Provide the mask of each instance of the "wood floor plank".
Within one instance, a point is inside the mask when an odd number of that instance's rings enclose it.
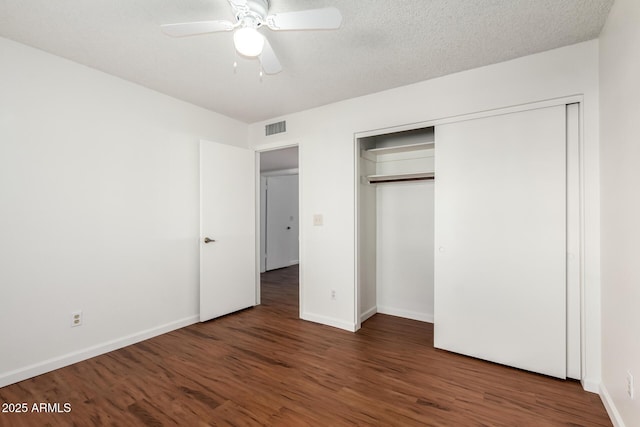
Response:
[[[364,425],[391,426],[612,426],[598,395],[584,392],[577,381],[563,381],[435,349],[431,324],[385,315],[374,315],[356,334],[298,319],[298,267],[294,266],[262,274],[262,305],[204,323],[197,324],[0,389],[0,402],[71,403],[71,413],[0,414],[0,426],[173,426],[208,426],[223,425],[246,426],[341,426]]]

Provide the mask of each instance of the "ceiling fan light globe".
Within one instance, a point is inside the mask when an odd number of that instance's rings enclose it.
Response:
[[[249,57],[256,57],[261,54],[265,43],[264,36],[258,32],[255,28],[247,27],[236,30],[233,37],[234,39],[234,44],[236,49],[241,55]]]

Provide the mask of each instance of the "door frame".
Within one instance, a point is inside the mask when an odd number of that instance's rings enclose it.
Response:
[[[567,190],[567,198],[576,202],[567,221],[567,229],[571,228],[575,232],[571,237],[573,241],[567,243],[567,248],[578,248],[577,262],[578,266],[573,269],[575,275],[571,278],[567,267],[567,283],[575,283],[579,306],[580,366],[580,379],[584,389],[586,374],[586,325],[585,278],[586,274],[585,259],[585,203],[584,186],[585,180],[584,119],[584,95],[575,95],[541,101],[470,113],[373,130],[354,133],[353,145],[354,161],[354,239],[355,256],[356,264],[354,270],[355,275],[354,308],[355,330],[360,329],[362,323],[360,297],[360,238],[359,234],[360,210],[359,206],[360,194],[360,139],[368,137],[406,131],[481,118],[562,105],[578,104],[578,134],[571,142],[567,141],[567,167],[571,168],[573,187]]]
[[[255,154],[255,168],[256,190],[255,194],[256,200],[256,254],[255,258],[256,266],[256,305],[261,304],[261,295],[260,264],[262,255],[260,245],[260,241],[262,233],[260,221],[261,191],[260,154],[264,152],[273,151],[287,148],[298,147],[298,166],[297,170],[298,178],[298,203],[299,263],[299,317],[302,318],[303,300],[303,267],[304,257],[302,245],[304,230],[301,213],[302,211],[301,205],[303,190],[303,171],[300,160],[301,159],[302,147],[298,142],[284,141],[253,147]]]

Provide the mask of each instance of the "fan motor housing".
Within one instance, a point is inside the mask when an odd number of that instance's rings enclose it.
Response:
[[[244,17],[250,17],[257,18],[256,21],[261,22],[266,18],[269,7],[269,0],[247,0],[246,4],[249,10],[239,12],[237,17],[240,22]]]

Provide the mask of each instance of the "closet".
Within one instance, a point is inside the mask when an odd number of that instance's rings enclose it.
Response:
[[[358,139],[357,144],[359,163],[359,236],[360,318],[362,322],[375,313],[389,314],[429,322],[433,321],[433,216],[434,186],[434,127],[369,136]]]
[[[434,347],[560,378],[581,378],[581,290],[580,143],[579,104],[552,101],[430,122],[431,127],[377,135],[359,134],[356,139],[358,179],[357,187],[358,313],[362,322],[375,313],[385,313],[434,323]]]

